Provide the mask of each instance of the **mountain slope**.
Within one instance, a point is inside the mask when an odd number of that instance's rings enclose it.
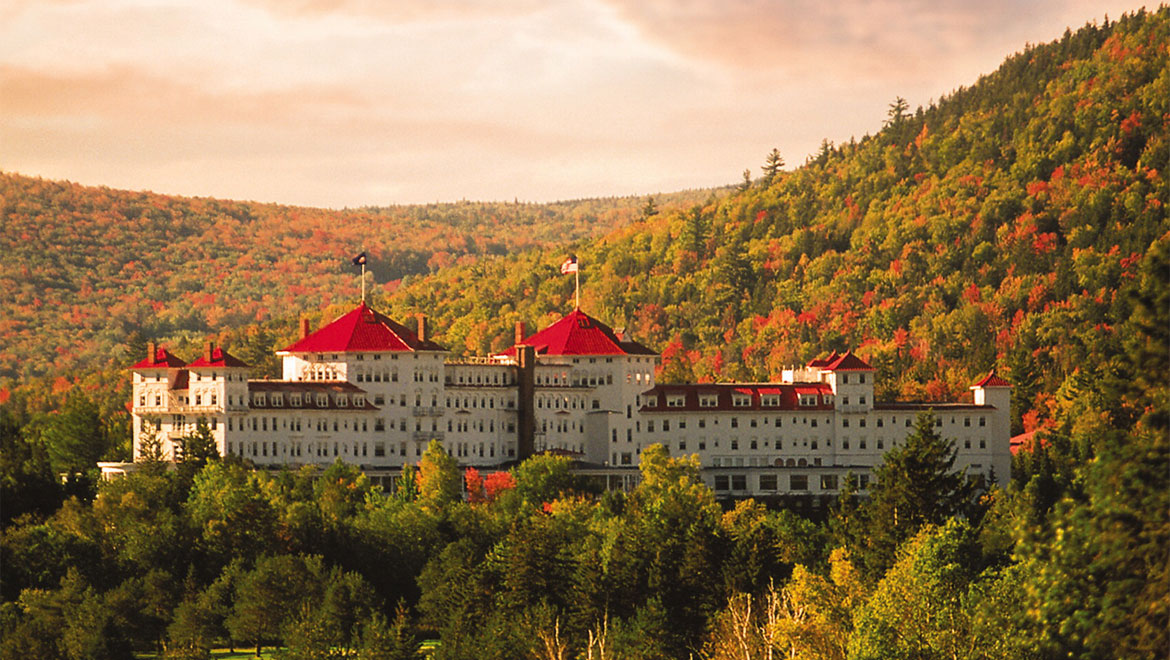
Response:
[[[645,198],[614,198],[540,204],[466,202],[338,211],[113,190],[0,173],[0,291],[0,378],[68,373],[107,364],[111,356],[120,357],[123,345],[137,338],[195,337],[219,329],[263,321],[358,296],[359,281],[348,259],[364,248],[370,254],[371,283],[392,289],[400,278],[479,258],[602,234],[641,216]],[[663,208],[708,198],[712,191],[692,191],[659,196]]]
[[[664,352],[666,379],[762,379],[775,377],[783,366],[835,349],[855,348],[881,370],[888,395],[937,400],[966,394],[966,385],[995,365],[1016,382],[1017,428],[1029,428],[1055,405],[1074,377],[1090,380],[1118,351],[1129,309],[1123,291],[1153,243],[1166,235],[1167,101],[1170,97],[1170,9],[1082,29],[1008,58],[998,71],[915,114],[893,111],[879,135],[824,150],[806,165],[720,201],[659,216],[574,247],[582,262],[582,306]],[[388,298],[393,316],[424,310],[436,317],[437,338],[457,351],[481,352],[507,344],[516,319],[543,325],[571,307],[572,282],[555,271],[563,251],[547,250],[485,260],[412,281]]]

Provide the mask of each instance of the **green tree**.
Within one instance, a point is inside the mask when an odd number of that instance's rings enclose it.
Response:
[[[3,503],[0,519],[4,528],[14,519],[26,513],[34,513],[47,516],[58,508],[62,500],[61,486],[52,469],[48,453],[40,441],[26,441],[21,434],[21,429],[15,417],[4,407],[0,407],[0,499]]]
[[[214,434],[204,418],[199,418],[193,431],[183,436],[180,440],[180,454],[179,459],[182,463],[190,465],[198,469],[210,462],[220,458]]]
[[[241,576],[235,587],[234,605],[226,622],[233,639],[254,643],[259,657],[263,646],[280,640],[284,627],[303,611],[302,607],[319,605],[322,596],[323,568],[320,558],[285,555],[257,559],[255,568]]]
[[[909,117],[908,110],[909,107],[907,101],[898,95],[893,103],[890,104],[888,109],[887,118],[884,125],[887,127],[899,127]]]
[[[641,213],[643,219],[648,219],[658,214],[659,210],[654,196],[648,196],[645,204],[642,208]]]
[[[965,522],[953,520],[940,527],[928,525],[906,544],[898,561],[883,578],[868,601],[855,615],[855,632],[849,642],[850,659],[953,658],[965,656],[970,645],[971,621],[963,600],[975,575],[972,570],[978,551],[975,535]]]
[[[361,628],[360,646],[357,653],[358,660],[415,660],[419,654],[420,640],[411,623],[405,605],[400,602],[396,608],[393,622],[389,622],[379,613],[373,614]]]
[[[251,472],[240,466],[219,462],[210,464],[196,475],[185,509],[190,522],[197,531],[199,546],[221,567],[236,558],[251,559],[272,548],[275,535],[276,513],[261,488],[261,474]]]
[[[751,168],[744,170],[741,183],[737,186],[737,190],[742,193],[750,189],[752,185],[752,181]]]
[[[571,468],[571,460],[567,457],[548,454],[538,454],[527,459],[512,470],[516,481],[515,493],[521,500],[531,505],[537,505],[551,501],[580,489],[580,485]]]
[[[138,455],[134,459],[140,464],[139,470],[151,474],[161,474],[167,470],[167,461],[157,429],[158,425],[148,418],[143,420],[143,428],[139,441]]]
[[[54,471],[58,473],[79,473],[93,470],[108,448],[105,426],[102,421],[99,410],[95,402],[75,388],[68,396],[62,408],[58,411],[33,421],[33,429],[46,446]]]
[[[461,473],[456,459],[447,452],[440,441],[432,439],[420,460],[416,479],[419,495],[419,502],[424,505],[441,509],[461,500]]]
[[[778,149],[774,148],[766,157],[764,166],[761,168],[764,174],[765,184],[770,186],[784,166],[785,162]]]
[[[941,525],[952,517],[970,510],[976,486],[964,473],[954,471],[957,450],[937,433],[934,413],[926,412],[918,416],[913,431],[900,446],[887,450],[880,465],[874,469],[875,483],[871,487],[871,496],[861,510],[865,533],[862,555],[867,574],[879,578],[894,562],[899,546],[926,524]]]
[[[394,494],[399,500],[407,502],[414,502],[418,496],[417,470],[411,464],[405,464],[403,468],[397,487]]]
[[[168,641],[165,658],[179,660],[205,660],[209,657],[218,628],[216,614],[205,598],[195,595],[180,602],[174,610],[171,622],[167,629]]]

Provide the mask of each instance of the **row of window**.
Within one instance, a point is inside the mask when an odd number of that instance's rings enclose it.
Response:
[[[699,408],[715,408],[719,406],[719,393],[705,393],[699,392],[698,397]],[[752,395],[734,392],[731,396],[732,406],[739,408],[750,408],[752,404]],[[686,406],[686,394],[665,394],[666,408],[681,408]],[[782,402],[780,394],[760,394],[760,407],[780,407]],[[798,394],[798,405],[805,407],[818,406],[818,394]],[[649,396],[644,399],[646,407],[657,407],[658,401],[657,396]],[[829,394],[819,395],[820,402],[827,405],[832,403],[833,395]]]
[[[305,393],[303,398],[301,392],[291,392],[288,396],[289,407],[299,407],[305,404],[314,403],[318,407],[328,407],[330,398],[328,393],[318,392],[315,396]],[[267,393],[263,392],[254,392],[252,396],[252,404],[257,407],[267,407],[270,403],[272,407],[284,407],[284,393],[278,392]],[[351,401],[354,407],[362,407],[366,404],[364,394],[355,393],[351,395],[344,393],[334,393],[333,400],[337,407],[348,407]]]
[[[281,459],[294,458],[365,458],[369,457],[382,458],[387,456],[387,442],[297,441],[272,441],[262,440],[240,441],[228,440],[225,445],[226,453],[258,459],[267,458]],[[457,442],[449,448],[456,457],[471,457],[494,458],[497,454],[497,443],[481,443]],[[404,457],[408,454],[408,443],[400,442],[396,446],[390,445],[389,454]],[[500,444],[498,451],[502,457],[506,453],[510,457],[515,456],[515,448],[506,448]],[[421,456],[424,443],[413,443],[415,457]]]
[[[787,476],[787,491],[810,491],[810,475],[805,474],[780,475],[774,474],[760,474],[756,483],[758,491],[767,492],[775,492],[780,490],[781,476]],[[815,482],[819,477],[819,491],[837,491],[841,484],[851,478],[851,487],[856,490],[863,490],[869,487],[869,474],[854,475],[844,478],[836,474],[811,475]],[[748,491],[748,475],[738,474],[734,475],[714,475],[714,491]]]

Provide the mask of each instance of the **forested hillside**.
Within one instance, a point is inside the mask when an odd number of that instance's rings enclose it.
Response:
[[[315,311],[332,302],[357,299],[360,284],[349,258],[367,250],[373,286],[392,291],[405,276],[429,273],[451,265],[607,233],[641,216],[647,198],[610,198],[543,204],[465,202],[338,211],[113,190],[0,173],[0,290],[0,379],[65,374],[109,365],[111,357],[122,358],[127,342],[202,334],[285,317],[299,309]],[[663,208],[707,199],[713,191],[693,191],[657,196]]]
[[[883,395],[938,400],[963,395],[968,385],[995,365],[1015,384],[1016,429],[1033,427],[1029,412],[1048,417],[1056,395],[1074,375],[1089,380],[1119,350],[1130,309],[1116,291],[1132,278],[1152,243],[1167,233],[1167,118],[1170,107],[1167,11],[1068,33],[1059,42],[1028,48],[973,85],[916,112],[893,103],[883,131],[873,137],[825,147],[816,158],[790,172],[780,171],[734,196],[658,216],[573,247],[582,262],[582,307],[665,353],[664,378],[675,380],[770,379],[785,366],[834,350],[853,348],[878,368]],[[412,281],[388,297],[392,317],[422,310],[434,315],[438,340],[456,351],[481,352],[507,344],[517,319],[542,326],[571,307],[573,282],[555,270],[565,253],[558,248],[493,258]]]
[[[629,493],[601,493],[560,458],[542,455],[490,476],[465,470],[435,441],[392,494],[383,492],[351,465],[272,472],[216,455],[205,426],[183,439],[186,461],[173,466],[145,459],[136,474],[98,486],[78,474],[102,455],[125,453],[125,372],[112,369],[0,390],[0,659],[208,658],[212,647],[280,648],[279,658],[417,658],[422,639],[436,640],[435,660],[537,659],[798,658],[817,660],[1163,658],[1170,644],[1170,242],[1165,208],[1170,90],[1170,8],[1079,30],[1010,58],[998,72],[913,115],[896,102],[880,135],[834,147],[793,172],[778,172],[725,199],[653,215],[601,237],[458,264],[378,295],[396,316],[423,311],[455,351],[480,352],[507,342],[513,320],[545,323],[570,305],[573,282],[555,269],[569,249],[582,256],[585,307],[665,351],[665,379],[765,378],[789,362],[852,345],[878,366],[884,396],[951,397],[993,364],[1015,384],[1017,425],[1038,431],[1014,459],[1010,487],[990,490],[953,468],[953,445],[924,413],[905,443],[887,451],[863,497],[850,489],[813,520],[747,500],[723,507],[701,480],[696,457],[672,456],[659,444],[641,452],[639,485]],[[253,360],[295,331],[292,313],[260,324],[220,328],[221,343]],[[106,267],[100,257],[118,244],[69,261],[69,276]],[[5,181],[60,191],[66,200],[96,191],[11,177]],[[176,200],[175,204],[255,208],[231,203]],[[349,245],[339,242],[331,263],[348,262]],[[41,202],[5,203],[25,216]],[[353,283],[342,268],[330,265],[332,281]],[[45,263],[71,257],[46,246]],[[75,291],[62,274],[56,295]],[[322,230],[339,217],[321,212]],[[274,279],[249,291],[285,286]]]

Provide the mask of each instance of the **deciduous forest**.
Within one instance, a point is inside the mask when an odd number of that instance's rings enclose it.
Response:
[[[824,147],[791,171],[775,151],[736,190],[546,205],[468,203],[335,212],[114,191],[5,174],[0,180],[3,306],[0,386],[0,599],[2,658],[206,657],[213,645],[272,649],[289,658],[408,658],[428,639],[437,658],[1157,658],[1170,648],[1170,225],[1167,221],[1170,99],[1170,8],[1071,30],[1054,43],[1030,46],[978,81],[915,111],[895,98],[879,134]],[[763,380],[830,350],[853,349],[877,368],[881,399],[954,400],[992,366],[1013,384],[1013,428],[1032,437],[1014,458],[1010,487],[987,490],[951,470],[952,450],[925,416],[906,445],[890,451],[865,498],[849,492],[815,520],[750,501],[721,504],[699,478],[696,460],[655,447],[642,452],[640,485],[630,493],[605,493],[571,473],[565,460],[541,455],[501,473],[462,472],[438,443],[391,493],[348,466],[267,473],[209,452],[172,468],[152,462],[127,479],[96,485],[88,468],[98,459],[128,457],[127,367],[151,338],[163,340],[185,359],[208,334],[265,375],[275,369],[270,353],[293,337],[298,315],[329,318],[353,304],[359,284],[348,258],[363,248],[374,258],[375,306],[400,319],[425,311],[438,340],[457,354],[479,354],[508,345],[516,320],[540,327],[569,310],[574,283],[556,269],[569,253],[580,257],[583,308],[664,353],[660,381]]]

